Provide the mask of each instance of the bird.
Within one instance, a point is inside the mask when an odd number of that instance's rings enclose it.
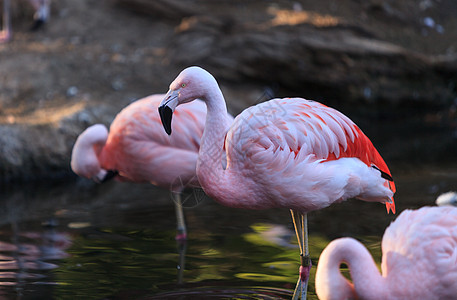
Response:
[[[163,131],[157,108],[164,95],[159,93],[135,101],[119,112],[111,124],[109,133],[105,126],[101,124],[92,125],[79,135],[72,150],[71,165],[72,170],[79,176],[91,179],[97,182],[102,182],[113,177],[121,181],[127,181],[139,183],[151,183],[155,185],[172,191],[175,198],[175,202],[178,224],[177,240],[185,240],[187,236],[180,196],[180,192],[186,187],[199,187],[198,179],[195,174],[197,158],[206,115],[206,106],[200,100],[184,105],[178,112],[177,118],[181,121],[173,129],[178,133],[170,138]]]
[[[319,258],[316,275],[316,291],[319,299],[440,299],[455,299],[457,291],[457,207],[425,207],[415,210],[405,210],[389,226],[385,231],[382,241],[382,274],[378,269],[368,250],[357,240],[347,237],[334,240],[324,249]],[[346,263],[350,271],[352,283],[341,274],[339,268],[342,262]]]
[[[447,206],[445,205],[453,206],[457,206],[457,192],[453,191],[452,191],[441,194],[437,197],[436,201],[436,205],[441,206]]]
[[[37,30],[50,19],[50,10],[51,0],[28,0],[28,1],[35,11],[33,18],[34,22],[30,30]],[[0,32],[0,43],[4,43],[10,41],[12,37],[11,20],[11,0],[3,0],[3,24],[2,29]]]
[[[34,22],[31,28],[32,31],[37,30],[43,26],[49,20],[51,12],[51,0],[28,0],[29,2],[35,10],[35,12],[33,16]]]
[[[162,122],[167,133],[172,134],[171,124],[173,113],[178,105],[197,99],[204,101],[207,107],[207,118],[201,142],[197,164],[197,175],[204,192],[222,205],[246,209],[290,208],[300,249],[301,260],[300,275],[295,292],[295,298],[305,298],[311,263],[309,256],[307,241],[307,213],[326,207],[333,203],[354,197],[366,201],[384,203],[389,211],[395,212],[395,205],[393,197],[395,186],[387,165],[366,135],[347,117],[338,111],[315,101],[298,98],[272,99],[247,108],[238,115],[231,124],[223,117],[227,111],[225,100],[216,80],[208,71],[194,65],[183,70],[170,85],[169,89],[159,108]],[[227,165],[223,167],[221,161],[223,150],[226,154]]]

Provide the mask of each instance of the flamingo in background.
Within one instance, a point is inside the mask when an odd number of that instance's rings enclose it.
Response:
[[[153,95],[134,102],[125,108],[116,116],[111,125],[109,134],[105,126],[100,124],[93,125],[85,130],[78,138],[72,151],[71,166],[73,171],[80,176],[101,182],[113,177],[119,180],[143,183],[148,182],[163,188],[171,189],[175,197],[175,202],[178,225],[177,240],[186,240],[186,231],[181,202],[180,193],[184,187],[199,187],[195,169],[206,116],[206,108],[204,103],[200,100],[182,107],[178,112],[177,118],[181,121],[173,129],[178,133],[172,137],[167,136],[163,131],[157,108],[164,95]]]
[[[316,275],[316,291],[319,299],[429,299],[455,299],[457,294],[457,208],[451,207],[424,207],[417,210],[405,210],[398,217],[385,231],[382,242],[382,276],[368,251],[360,242],[350,238],[342,238],[332,241],[323,251],[319,259]],[[353,283],[349,282],[339,271],[341,262],[346,262],[350,271]]]
[[[30,4],[32,5],[35,10],[34,19],[34,23],[31,29],[36,30],[49,20],[50,14],[50,4],[51,0],[29,0]],[[11,21],[11,4],[10,0],[3,0],[3,26],[0,32],[0,43],[9,41],[12,36]]]
[[[452,191],[441,194],[436,200],[436,204],[439,206],[457,206],[457,192]]]
[[[34,21],[34,23],[32,27],[31,26],[31,30],[36,30],[38,29],[48,21],[50,17],[50,12],[51,0],[28,0],[35,10],[35,13],[33,17]]]
[[[299,279],[293,298],[305,298],[311,264],[307,242],[307,213],[353,197],[366,201],[386,203],[387,211],[395,211],[393,196],[395,188],[391,175],[385,163],[370,141],[352,121],[341,113],[320,103],[299,98],[274,99],[249,108],[236,117],[232,125],[225,117],[227,113],[226,103],[217,82],[211,74],[198,67],[190,67],[181,72],[173,82],[159,109],[165,130],[170,135],[172,131],[171,122],[173,113],[178,105],[200,98],[207,105],[207,117],[197,163],[197,176],[204,191],[213,199],[226,206],[251,209],[282,208],[290,208],[299,244],[302,260]],[[224,148],[226,152],[227,165],[224,169],[221,161]]]

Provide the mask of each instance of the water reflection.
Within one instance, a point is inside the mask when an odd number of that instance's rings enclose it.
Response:
[[[25,186],[4,191],[0,208],[0,295],[7,298],[80,299],[171,299],[214,298],[289,299],[298,274],[298,250],[288,210],[249,211],[223,207],[206,198],[199,199],[199,205],[187,208],[185,212],[189,229],[189,241],[185,244],[177,244],[175,240],[175,220],[174,207],[167,192],[148,185],[138,185],[112,182],[106,185],[95,185],[85,181],[80,181],[48,186]],[[381,256],[380,241],[385,228],[396,216],[386,214],[384,205],[351,200],[309,215],[310,251],[314,267],[322,250],[332,239],[343,236],[356,237],[366,245],[379,265]],[[395,172],[398,189],[396,200],[399,214],[403,209],[432,205],[437,195],[445,191],[456,189],[457,173],[452,167]],[[315,299],[314,288],[315,266],[310,275],[309,299]]]
[[[0,232],[0,285],[24,285],[26,280],[49,280],[47,283],[52,285],[52,281],[46,278],[45,271],[54,269],[59,266],[51,261],[67,258],[68,254],[64,251],[71,245],[71,240],[68,234],[57,232],[53,226],[49,224],[43,228],[43,232],[31,232],[33,231],[20,232],[18,225],[15,223],[11,223],[11,231],[4,231]]]

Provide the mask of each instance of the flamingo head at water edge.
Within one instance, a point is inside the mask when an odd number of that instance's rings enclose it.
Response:
[[[117,172],[103,169],[100,164],[99,157],[98,157],[108,137],[108,130],[103,124],[96,124],[89,127],[78,137],[72,150],[71,165],[72,170],[78,175],[95,181],[101,183],[113,178],[117,175]]]
[[[189,67],[182,71],[175,80],[171,83],[168,91],[158,108],[164,128],[168,135],[170,135],[172,131],[171,127],[172,115],[178,105],[193,101],[198,98],[202,99],[204,102],[206,97],[210,94],[212,87],[217,86],[217,83],[215,79],[210,73],[199,67],[193,66],[194,67]]]
[[[453,191],[452,191],[441,194],[437,197],[436,201],[436,205],[441,206],[457,206],[457,192]]]

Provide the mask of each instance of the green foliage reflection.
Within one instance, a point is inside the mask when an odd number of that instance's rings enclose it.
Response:
[[[241,234],[231,232],[221,235],[200,228],[192,233],[188,242],[184,268],[179,276],[179,249],[174,238],[175,230],[163,231],[150,229],[134,230],[111,228],[84,233],[75,237],[73,245],[68,251],[70,257],[62,260],[58,269],[54,270],[55,280],[58,284],[54,290],[55,298],[62,299],[82,298],[87,299],[99,299],[132,292],[151,295],[173,291],[182,291],[187,287],[199,288],[218,286],[227,286],[240,288],[263,287],[292,290],[298,277],[299,253],[293,234],[290,229],[278,228],[276,224],[255,224],[251,227],[252,231]],[[309,299],[315,299],[314,284],[315,271],[320,253],[329,241],[326,237],[311,234],[309,243],[313,266],[310,277],[309,292]],[[371,237],[364,240],[374,255],[376,261],[379,262],[380,253],[379,240]],[[182,284],[177,283],[181,276]]]

